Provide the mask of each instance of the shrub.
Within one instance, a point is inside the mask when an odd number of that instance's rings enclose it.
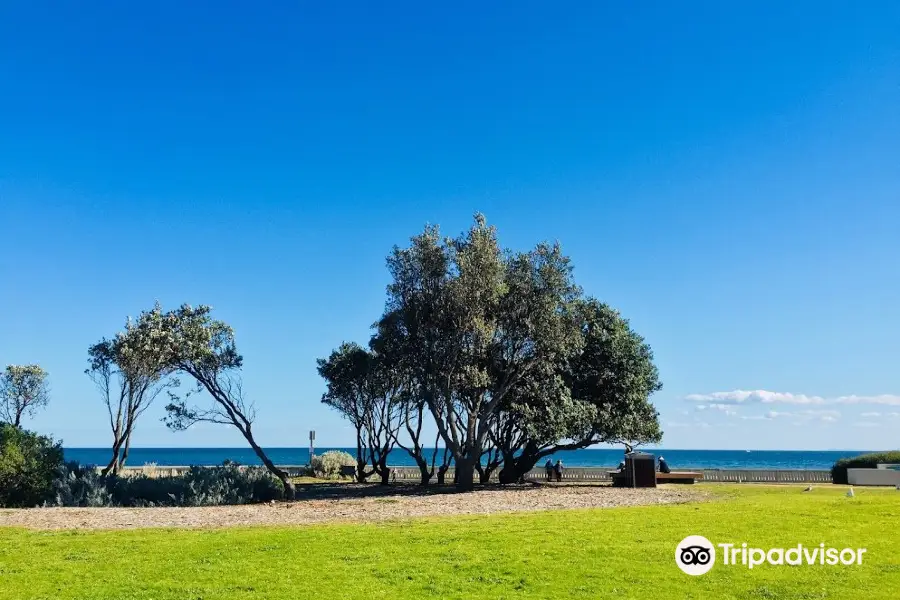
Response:
[[[336,478],[340,476],[340,471],[342,466],[356,466],[356,460],[353,456],[346,452],[333,450],[324,452],[322,455],[317,455],[312,458],[311,467],[317,477],[330,478]]]
[[[900,451],[888,451],[865,454],[856,457],[839,459],[833,466],[831,470],[833,484],[848,484],[847,468],[876,468],[878,463],[900,463]]]
[[[21,429],[10,424],[1,424],[0,429],[0,505],[8,507],[31,507],[40,505],[52,497],[54,480],[63,465],[63,452],[60,442],[54,442],[51,438]]]
[[[127,476],[101,476],[92,468],[85,468],[73,463],[68,465],[54,483],[53,501],[59,506],[117,506],[140,507],[165,506],[206,506],[266,502],[283,498],[284,494],[283,484],[261,467],[248,467],[242,468],[235,464],[229,464],[218,467],[192,467],[185,473],[177,476],[151,477],[142,472]]]
[[[46,501],[44,505],[79,507],[102,507],[115,505],[112,496],[107,486],[107,478],[101,477],[98,471],[92,466],[82,466],[75,462],[68,462],[61,468],[53,482],[51,500]]]

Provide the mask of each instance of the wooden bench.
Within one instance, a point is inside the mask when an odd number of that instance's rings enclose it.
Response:
[[[703,480],[703,472],[696,472],[683,471],[679,472],[674,472],[666,473],[656,472],[656,477],[657,483],[679,483],[692,484],[699,480]],[[619,471],[609,471],[608,473],[610,478],[614,483],[618,481],[627,479],[627,473]]]

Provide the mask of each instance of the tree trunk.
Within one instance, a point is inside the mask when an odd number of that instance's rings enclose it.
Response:
[[[456,458],[455,482],[457,491],[474,491],[475,461],[473,457],[469,456]]]
[[[504,458],[503,467],[499,474],[499,482],[502,484],[510,484],[517,483],[522,480],[527,473],[532,470],[540,459],[538,455],[531,453],[526,454],[524,453],[517,457]]]
[[[110,462],[101,470],[101,476],[105,476],[112,472],[115,476],[118,472],[119,452],[120,452],[122,441],[118,436],[114,441],[112,448],[112,454]]]
[[[255,441],[249,429],[245,430],[241,428],[241,431],[247,441],[258,457],[263,463],[267,470],[280,480],[284,486],[285,494],[285,499],[290,500],[294,499],[295,494],[295,490],[294,486],[286,472],[276,466],[268,457],[263,450]]]
[[[124,448],[122,452],[121,457],[116,470],[117,473],[123,469],[127,460],[129,453],[132,430],[130,426],[127,432],[125,440]]]
[[[356,468],[357,476],[357,483],[365,483],[367,476],[365,469],[367,463],[366,450],[362,441],[362,428],[358,426],[356,427],[357,449],[357,470]]]
[[[390,471],[386,464],[386,462],[382,462],[379,466],[379,472],[381,479],[380,484],[384,486],[389,485],[390,481],[389,477],[390,475]]]
[[[446,474],[449,469],[449,464],[443,465],[438,469],[437,474],[437,481],[438,485],[444,485],[446,482]]]
[[[479,481],[481,484],[485,484],[489,483],[492,472],[488,470],[482,470],[479,474]]]
[[[357,461],[356,474],[358,484],[359,483],[365,483],[367,478],[367,474],[365,469],[367,464],[366,460],[360,460],[358,457]]]

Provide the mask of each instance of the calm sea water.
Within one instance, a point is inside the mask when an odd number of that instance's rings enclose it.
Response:
[[[723,450],[683,450],[653,449],[648,451],[658,456],[662,455],[673,468],[736,468],[829,469],[838,458],[856,456],[864,451],[745,451]],[[160,466],[187,465],[218,465],[227,459],[242,464],[261,464],[250,448],[131,448],[128,463],[133,466],[155,463]],[[557,457],[570,467],[582,466],[615,467],[623,457],[621,449],[583,449],[561,453]],[[265,450],[276,464],[287,465],[303,465],[309,463],[309,448],[274,448]],[[87,464],[107,464],[110,454],[109,448],[65,448],[65,458]],[[392,452],[389,463],[398,466],[415,466],[408,454],[401,450]],[[340,448],[354,455],[356,449]],[[332,448],[316,448],[317,454]]]

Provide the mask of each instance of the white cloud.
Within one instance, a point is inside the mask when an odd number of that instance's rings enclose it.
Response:
[[[825,404],[825,399],[821,397],[798,394],[774,392],[764,390],[746,391],[741,389],[727,392],[715,392],[708,394],[691,394],[685,397],[686,400],[695,402],[730,404]]]
[[[695,408],[699,411],[707,410],[714,411],[719,411],[724,413],[729,416],[732,416],[737,414],[736,410],[734,409],[734,405],[730,405],[721,403],[712,403],[708,404],[697,404]]]
[[[773,420],[781,418],[794,418],[799,420],[796,424],[801,422],[818,421],[829,423],[837,421],[840,416],[840,412],[835,410],[825,409],[806,409],[808,410],[790,411],[768,411],[765,415],[757,416],[742,416],[741,419],[748,420]]]
[[[664,426],[671,428],[700,428],[705,429],[710,427],[709,423],[701,421],[695,422],[667,422]]]
[[[880,424],[876,422],[864,421],[860,421],[853,424],[855,427],[866,428],[879,427]]]
[[[900,395],[882,394],[884,395],[866,396],[860,396],[856,395],[842,396],[835,399],[834,402],[838,404],[872,404],[877,405],[900,406]]]
[[[877,412],[865,412],[860,414],[860,416],[864,418],[876,418],[881,416],[881,413]]]
[[[830,398],[819,396],[762,390],[747,391],[743,389],[723,392],[716,392],[705,394],[688,394],[684,399],[690,402],[703,403],[704,406],[721,405],[740,405],[759,404],[768,405],[775,404],[798,405],[873,405],[900,406],[900,395],[887,394],[866,396],[858,395],[849,395]]]

